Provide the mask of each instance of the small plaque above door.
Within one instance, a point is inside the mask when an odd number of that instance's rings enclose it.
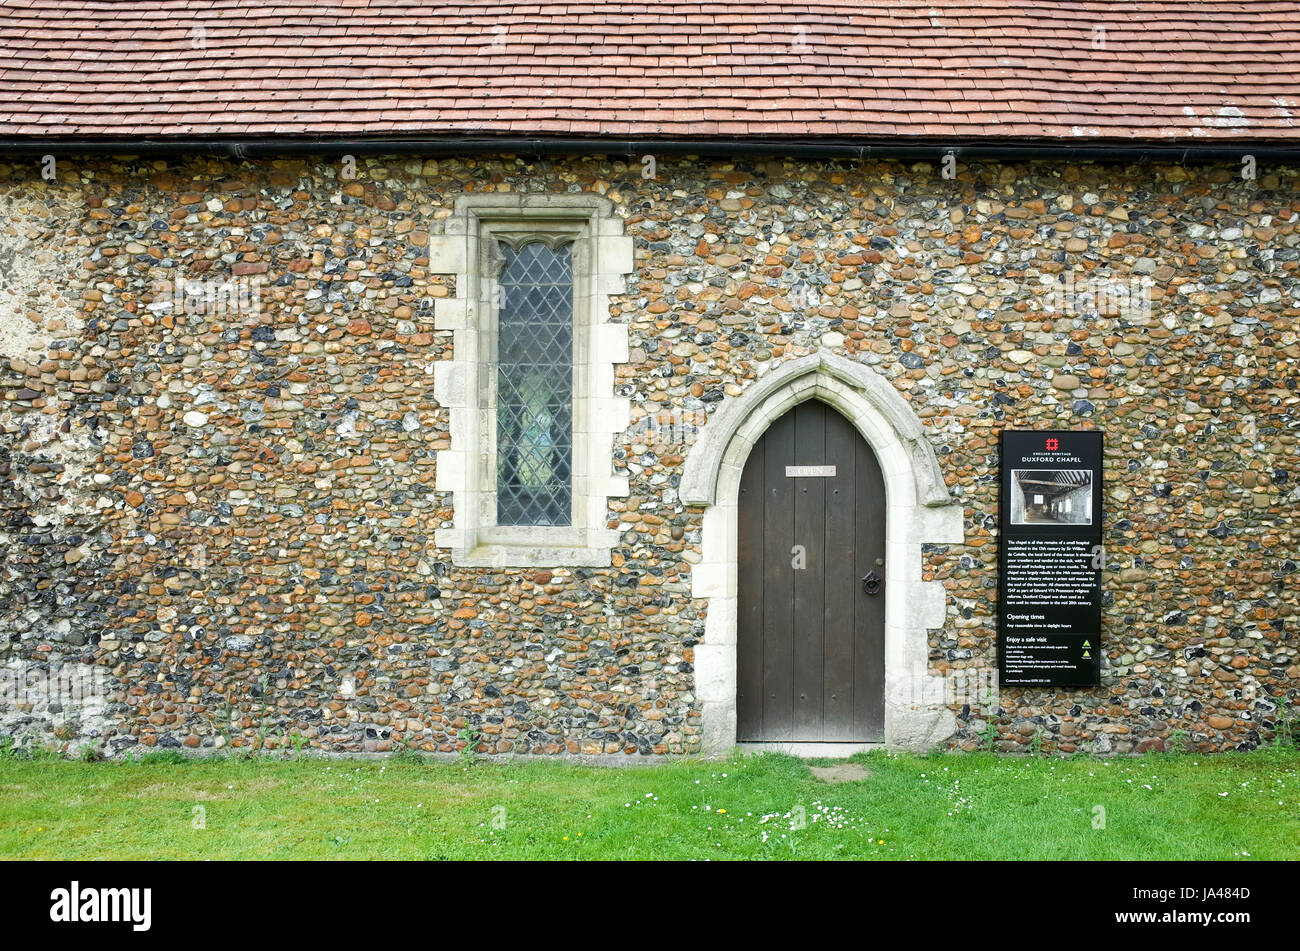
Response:
[[[785,477],[792,478],[821,477],[836,477],[836,466],[832,465],[824,466],[785,466]]]

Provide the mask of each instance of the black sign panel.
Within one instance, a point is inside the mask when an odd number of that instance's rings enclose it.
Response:
[[[999,659],[999,683],[1005,686],[1097,686],[1100,681],[1103,433],[1095,431],[1004,431],[1001,440]]]

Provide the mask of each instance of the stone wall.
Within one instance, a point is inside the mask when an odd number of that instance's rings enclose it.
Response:
[[[1200,749],[1251,748],[1274,735],[1283,698],[1300,693],[1296,569],[1298,302],[1297,169],[1262,169],[1258,181],[1241,181],[1237,168],[984,162],[945,180],[936,166],[659,159],[652,180],[639,159],[360,159],[354,181],[337,160],[66,159],[55,182],[41,181],[38,164],[0,166],[0,201],[9,212],[0,234],[0,546],[0,734],[118,752],[141,746],[455,750],[470,738],[496,753],[693,753],[702,745],[692,666],[708,603],[691,597],[691,569],[700,558],[702,511],[676,497],[685,459],[710,415],[773,365],[825,349],[883,373],[921,420],[964,521],[965,544],[927,547],[926,577],[946,586],[946,625],[930,632],[930,671],[953,682],[954,746],[1111,751],[1157,748],[1184,735]],[[451,357],[451,334],[433,323],[456,281],[432,272],[427,250],[457,196],[470,192],[591,192],[609,198],[635,244],[635,269],[610,316],[629,328],[630,362],[617,368],[616,395],[631,399],[631,427],[616,439],[612,473],[629,477],[630,496],[609,501],[608,527],[621,533],[609,568],[457,568],[433,536],[451,525],[451,497],[436,490],[437,453],[449,446],[447,414],[433,389],[434,365]],[[1096,427],[1107,430],[1104,687],[1072,691],[995,689],[997,435],[1003,427]],[[186,309],[161,284],[181,278],[253,293]],[[1150,309],[1087,299],[1099,286],[1132,288],[1149,277]],[[71,678],[94,689],[50,691]]]

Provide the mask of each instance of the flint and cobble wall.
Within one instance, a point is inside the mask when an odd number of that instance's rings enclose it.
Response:
[[[1300,692],[1295,579],[1300,281],[1298,170],[1261,168],[1258,181],[1242,181],[1237,168],[1069,164],[971,165],[946,181],[935,165],[659,160],[652,180],[638,160],[487,157],[432,161],[398,157],[360,161],[353,181],[338,161],[61,159],[53,183],[32,166],[0,166],[0,547],[0,735],[119,751],[138,746],[455,750],[473,732],[490,753],[692,753],[701,746],[692,664],[707,602],[690,598],[690,569],[699,558],[701,510],[681,505],[675,490],[700,421],[772,364],[828,347],[887,376],[923,422],[965,522],[966,544],[928,549],[926,575],[947,587],[947,624],[931,633],[931,669],[969,685],[995,670],[997,435],[1003,427],[1100,427],[1107,433],[1104,686],[1094,690],[954,694],[955,745],[1126,752],[1186,738],[1202,750],[1253,746],[1273,736],[1282,699]],[[433,313],[457,288],[429,268],[428,239],[465,191],[595,192],[611,199],[635,241],[636,267],[611,314],[629,327],[632,351],[615,384],[632,402],[633,427],[616,442],[614,471],[630,476],[631,496],[609,503],[609,525],[623,533],[610,568],[460,569],[432,541],[452,517],[449,497],[434,490],[438,452],[450,443],[431,368],[451,355],[451,333],[434,330]],[[260,309],[181,314],[157,282],[183,279],[259,286]],[[1126,283],[1150,277],[1150,314],[1084,299],[1100,278]],[[54,686],[90,671],[103,686],[86,698]],[[1041,275],[1067,280],[1072,296],[1050,299]]]

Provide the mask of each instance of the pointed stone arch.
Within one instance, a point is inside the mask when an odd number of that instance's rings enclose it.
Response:
[[[889,381],[865,365],[826,351],[787,361],[747,386],[739,396],[728,398],[707,423],[687,459],[679,492],[684,503],[704,507],[702,558],[692,571],[692,596],[708,600],[704,638],[695,648],[696,691],[703,718],[703,746],[708,754],[725,755],[736,743],[737,559],[737,507],[741,477],[749,452],[771,423],[800,402],[816,398],[835,408],[853,424],[879,459],[886,493],[885,740],[887,747],[925,749],[949,737],[955,731],[955,719],[947,703],[944,678],[928,670],[928,630],[945,625],[946,596],[941,582],[923,582],[921,548],[924,543],[959,544],[964,538],[962,509],[952,502],[921,421]],[[841,752],[818,748],[822,756]]]

